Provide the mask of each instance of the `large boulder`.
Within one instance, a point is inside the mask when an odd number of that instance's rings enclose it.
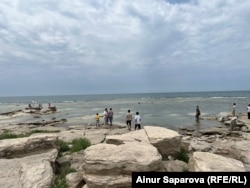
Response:
[[[58,152],[56,142],[58,138],[55,134],[39,134],[37,135],[33,135],[29,137],[12,139],[1,140],[0,143],[0,162],[0,187],[27,188],[38,188],[42,187],[47,188],[51,187],[54,178],[54,174],[55,162]]]
[[[58,154],[57,149],[51,149],[44,153],[32,155],[20,158],[10,159],[0,159],[0,187],[3,188],[39,188],[43,187],[44,188],[50,188],[52,184],[54,176],[54,169],[53,165]]]
[[[242,162],[241,161],[215,154],[207,152],[194,152],[188,163],[188,167],[189,171],[203,172],[216,171],[222,171],[226,172],[237,171],[246,171],[244,166]]]
[[[119,145],[107,144],[99,144],[88,147],[84,152],[83,161],[83,169],[84,173],[83,177],[89,188],[99,188],[105,187],[109,188],[114,187],[131,187],[131,173],[134,171],[161,171],[162,169],[161,156],[156,148],[150,144],[141,142],[142,143],[134,142],[127,142],[129,143]]]
[[[14,139],[9,139],[1,140],[0,143],[0,158],[13,158],[17,156],[24,155],[28,155],[29,153],[40,152],[43,150],[52,149],[57,147],[56,143],[58,138],[56,135],[50,134],[45,134],[41,135],[33,135],[29,137],[20,138]]]
[[[178,132],[162,127],[148,126],[144,126],[146,133],[151,144],[157,148],[162,156],[166,157],[167,156],[171,156],[175,157],[179,154],[182,144],[182,137]]]

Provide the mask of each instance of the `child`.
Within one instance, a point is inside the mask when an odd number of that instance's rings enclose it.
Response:
[[[100,118],[98,113],[96,113],[96,118],[95,116],[96,122],[96,127],[99,127],[100,126],[99,123]]]

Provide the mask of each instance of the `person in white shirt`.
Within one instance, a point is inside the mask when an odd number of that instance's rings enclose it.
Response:
[[[141,129],[141,118],[138,111],[137,113],[136,111],[135,120],[135,131],[137,129]]]
[[[249,120],[250,118],[250,103],[247,107],[248,117]]]
[[[104,121],[104,125],[107,125],[108,123],[108,111],[106,107],[103,113]]]

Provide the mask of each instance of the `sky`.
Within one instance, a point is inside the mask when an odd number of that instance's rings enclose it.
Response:
[[[0,96],[26,96],[49,95],[105,94],[128,93],[145,93],[168,92],[250,90],[250,66],[249,62],[250,56],[250,1],[242,0],[123,0],[0,0]]]

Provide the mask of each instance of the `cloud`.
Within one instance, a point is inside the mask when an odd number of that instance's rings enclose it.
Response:
[[[24,1],[16,0],[2,0],[0,4],[0,67],[1,71],[0,84],[5,84],[3,95],[14,95],[10,85],[15,86],[25,85],[25,89],[19,91],[21,95],[28,95],[29,86],[38,89],[34,94],[65,94],[69,93],[82,94],[86,93],[160,92],[164,91],[211,90],[220,89],[217,85],[223,90],[235,90],[234,85],[239,84],[236,88],[246,90],[247,80],[248,62],[250,45],[248,32],[250,27],[248,23],[250,16],[249,10],[250,2],[242,0],[232,0],[228,1],[220,0],[203,1],[199,0],[182,0],[178,1],[166,0],[121,0],[117,1],[101,0],[94,1],[90,0],[81,1],[57,0],[28,0]],[[231,84],[223,84],[229,80]],[[247,76],[243,80],[242,76]]]

